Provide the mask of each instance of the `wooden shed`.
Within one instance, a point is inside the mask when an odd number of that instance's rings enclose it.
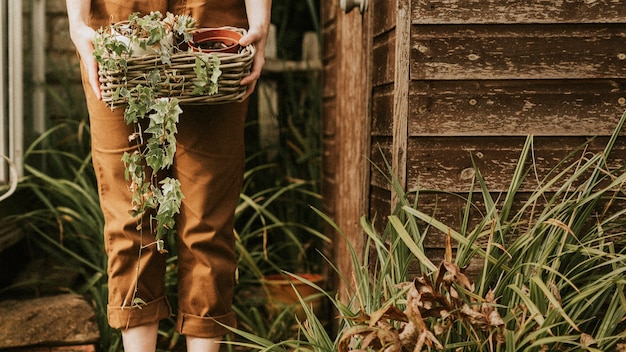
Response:
[[[468,192],[472,177],[465,177],[475,160],[493,192],[505,192],[527,135],[535,135],[534,149],[541,171],[551,168],[569,152],[593,136],[610,136],[626,107],[626,1],[620,0],[342,0],[343,10],[337,0],[322,0],[324,84],[323,187],[326,209],[356,248],[362,247],[364,238],[359,223],[360,216],[389,215],[393,195],[387,182],[369,166],[371,162],[384,168],[380,150],[392,165],[394,173],[409,192],[419,187],[459,193]],[[462,203],[446,197],[438,199],[441,216],[454,217]],[[337,241],[335,258],[343,271],[349,269],[344,245]],[[427,239],[431,255],[436,259],[444,245],[443,237]],[[623,141],[619,141],[615,157],[620,159],[626,156]]]

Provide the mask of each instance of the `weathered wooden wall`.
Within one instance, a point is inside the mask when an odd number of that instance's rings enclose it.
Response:
[[[462,193],[469,191],[471,181],[472,155],[492,192],[497,193],[507,189],[526,136],[533,135],[538,174],[543,175],[589,137],[610,135],[626,106],[626,1],[499,1],[479,2],[467,0],[393,0],[374,1],[372,11],[393,13],[393,8],[411,8],[409,16],[395,15],[397,21],[410,20],[410,37],[400,39],[396,34],[403,24],[375,20],[372,82],[372,158],[380,163],[379,147],[390,161],[397,157],[394,145],[400,143],[406,147],[405,176],[407,190],[431,189]],[[388,211],[389,188],[384,180],[372,173],[370,214],[385,214],[379,207]],[[408,83],[406,130],[399,133],[389,129],[398,117],[389,113],[397,103],[398,87]],[[454,226],[456,217],[464,203],[454,197],[440,195],[437,199],[440,216]],[[398,62],[398,41],[410,40],[408,62]],[[434,256],[441,252],[444,240],[436,237],[427,240]],[[408,82],[399,82],[394,70],[409,65]],[[621,142],[614,161],[622,165],[626,156]],[[607,139],[601,138],[592,144],[598,151]],[[527,182],[521,191],[531,192],[535,183]],[[429,197],[423,197],[423,206],[428,207]]]
[[[613,131],[626,106],[626,0],[568,1],[528,0],[370,0],[367,12],[362,18],[368,31],[362,33],[371,49],[367,54],[368,68],[368,88],[369,157],[381,168],[384,155],[407,190],[434,189],[464,194],[469,191],[473,156],[493,193],[506,191],[526,136],[535,135],[534,147],[538,173],[544,174],[577,147],[593,136],[602,136],[591,145],[598,150]],[[389,215],[394,197],[386,180],[373,167],[370,172],[367,204],[369,217]],[[451,195],[438,195],[439,215],[454,225],[463,201]],[[440,255],[445,242],[442,235],[427,240],[434,260]],[[328,61],[326,75],[331,81],[344,79],[344,74]],[[623,164],[626,153],[623,140],[619,142],[613,162]],[[337,119],[353,119],[351,115],[327,114],[326,121],[331,125]],[[342,40],[342,33],[327,31],[326,43]],[[337,145],[327,145],[328,155],[340,155],[345,151]],[[435,202],[434,197],[422,196],[421,203],[427,208]],[[528,181],[521,191],[531,191],[535,185]]]

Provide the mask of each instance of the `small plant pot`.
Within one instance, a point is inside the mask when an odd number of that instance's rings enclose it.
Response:
[[[262,282],[267,292],[268,308],[271,312],[276,313],[285,309],[293,309],[295,314],[301,322],[307,317],[298,297],[298,293],[303,298],[307,305],[311,307],[316,314],[321,314],[323,309],[323,300],[319,291],[297,278],[285,275],[275,274],[273,275],[265,275]],[[324,280],[323,276],[319,274],[315,274],[301,273],[296,275],[313,283],[320,286]]]
[[[148,55],[155,55],[161,53],[162,45],[165,45],[168,49],[173,47],[174,41],[173,33],[168,33],[161,42],[153,45],[147,46],[144,49],[140,44],[133,42],[132,44],[130,39],[131,31],[129,21],[123,21],[115,24],[112,30],[117,40],[125,44],[131,52],[131,57],[140,57]],[[139,41],[147,41],[149,38],[143,38]]]
[[[193,39],[188,45],[195,51],[199,51],[207,53],[216,53],[220,52],[225,53],[236,53],[240,50],[239,41],[242,36],[240,33],[232,30],[219,28],[213,28],[209,29],[202,29],[193,33]]]

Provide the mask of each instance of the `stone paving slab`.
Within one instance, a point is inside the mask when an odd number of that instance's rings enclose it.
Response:
[[[5,349],[30,346],[51,346],[88,345],[97,341],[99,337],[99,331],[93,309],[80,295],[64,294],[54,296],[22,300],[12,300],[0,301],[0,350]]]

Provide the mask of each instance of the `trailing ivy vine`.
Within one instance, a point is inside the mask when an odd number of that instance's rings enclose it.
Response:
[[[155,234],[155,243],[159,252],[166,252],[163,239],[175,232],[175,216],[180,210],[181,202],[184,197],[177,179],[170,177],[160,178],[161,171],[169,169],[173,164],[176,147],[177,124],[182,110],[178,99],[163,93],[161,88],[169,79],[168,70],[175,70],[171,61],[172,55],[181,51],[192,38],[192,31],[197,25],[193,17],[168,13],[164,16],[158,12],[153,12],[142,17],[137,13],[131,15],[128,20],[99,30],[94,42],[94,56],[100,67],[100,72],[121,72],[122,82],[113,94],[113,102],[123,102],[125,106],[124,117],[126,123],[134,126],[134,131],[129,137],[129,141],[134,142],[137,148],[130,152],[125,152],[122,158],[125,168],[125,176],[130,185],[132,196],[130,211],[138,220],[138,228],[143,230],[143,219],[145,214],[151,214],[150,219],[156,221],[156,228],[152,228],[153,221],[149,221],[150,232]],[[195,61],[192,95],[211,95],[218,92],[218,79],[221,75],[219,58],[214,54],[194,53]],[[126,78],[129,69],[127,60],[147,55],[160,58],[161,63],[143,74],[142,84],[135,84]]]

